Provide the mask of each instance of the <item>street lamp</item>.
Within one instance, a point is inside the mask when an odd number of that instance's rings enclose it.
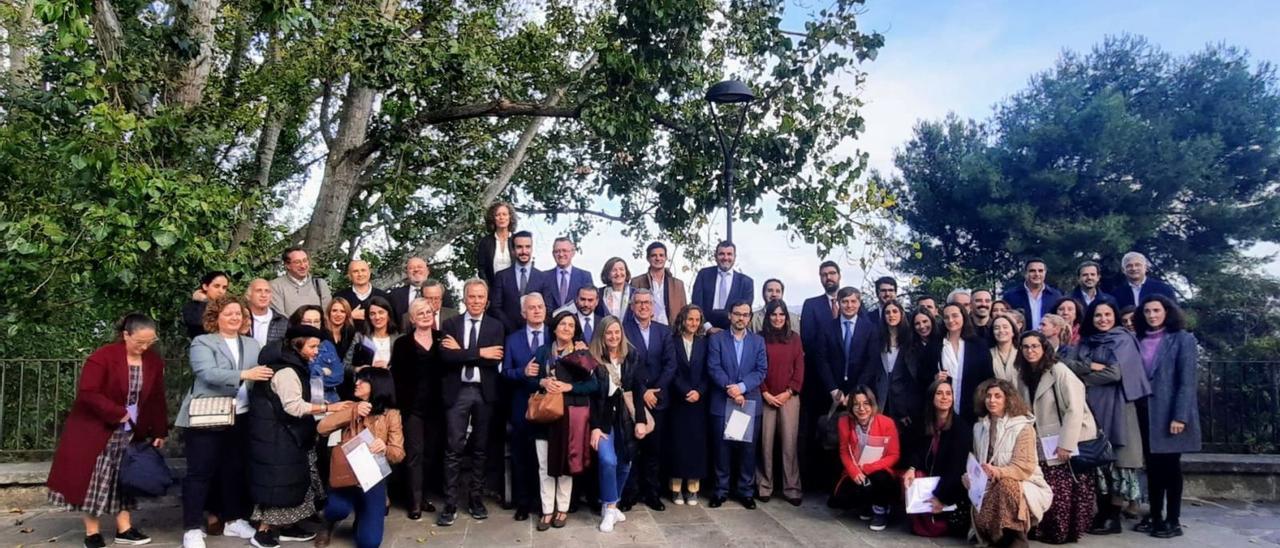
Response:
[[[743,82],[736,80],[727,80],[712,85],[705,94],[712,115],[719,144],[724,158],[723,175],[726,215],[726,240],[732,241],[732,224],[733,212],[732,191],[734,179],[734,159],[743,129],[747,110],[745,104],[753,102],[756,98],[752,90]],[[723,105],[736,104],[744,104],[739,110],[739,116],[734,134],[727,142],[721,123],[720,115],[715,108],[717,104]]]

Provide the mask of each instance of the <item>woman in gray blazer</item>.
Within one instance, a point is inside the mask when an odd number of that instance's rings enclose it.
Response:
[[[210,512],[224,523],[224,535],[252,538],[256,530],[245,520],[249,515],[245,467],[248,422],[243,414],[248,410],[248,388],[251,381],[270,380],[272,369],[258,364],[259,345],[254,338],[240,334],[247,317],[247,306],[237,297],[229,294],[212,300],[207,304],[203,317],[206,334],[198,336],[192,341],[189,351],[189,362],[194,374],[193,385],[183,399],[175,425],[183,429],[184,453],[188,468],[182,484],[184,548],[203,548],[205,533],[200,529],[205,522],[203,513],[211,490],[216,487],[215,505]],[[236,397],[237,418],[233,427],[191,428],[190,410],[191,400],[206,396]]]
[[[1151,514],[1134,528],[1160,538],[1173,538],[1182,534],[1179,520],[1183,487],[1183,479],[1180,463],[1181,453],[1201,451],[1201,440],[1197,396],[1197,340],[1186,330],[1183,313],[1171,299],[1162,295],[1150,295],[1142,299],[1138,312],[1134,316],[1135,330],[1140,343],[1144,369],[1151,383],[1152,396],[1138,404],[1139,423],[1147,456],[1148,494]]]

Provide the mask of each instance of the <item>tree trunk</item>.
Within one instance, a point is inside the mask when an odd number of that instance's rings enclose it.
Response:
[[[16,18],[12,26],[6,29],[6,39],[8,50],[8,71],[12,81],[28,85],[33,80],[28,73],[28,58],[31,53],[31,31],[33,11],[35,0],[17,0]]]
[[[193,0],[178,5],[187,5],[184,16],[187,35],[198,48],[196,56],[189,60],[177,78],[174,99],[175,103],[185,108],[192,108],[201,102],[207,80],[213,67],[214,19],[220,8],[221,0]]]
[[[255,172],[251,183],[256,191],[270,188],[270,176],[285,118],[282,108],[273,104],[268,109],[257,147]],[[240,220],[235,229],[226,253],[231,254],[238,250],[243,243],[248,240],[256,226],[256,205],[260,201],[244,201],[240,213]]]

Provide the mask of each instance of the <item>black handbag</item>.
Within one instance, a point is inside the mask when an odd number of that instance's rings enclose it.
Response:
[[[1072,456],[1069,463],[1072,472],[1077,474],[1090,471],[1113,463],[1116,459],[1113,447],[1104,429],[1098,425],[1095,439],[1077,442],[1077,454]],[[1055,383],[1054,389],[1055,401],[1055,410],[1059,417],[1060,426],[1063,418],[1061,407],[1057,404],[1063,400]],[[1051,457],[1047,454],[1046,459]]]
[[[841,407],[838,401],[832,403],[830,410],[827,414],[818,418],[817,425],[818,436],[823,449],[827,451],[833,451],[837,449],[839,445],[839,431],[838,426]]]
[[[172,473],[160,452],[148,441],[130,442],[126,447],[120,464],[119,477],[119,486],[121,490],[136,497],[158,497],[164,495],[169,487],[175,483]]]

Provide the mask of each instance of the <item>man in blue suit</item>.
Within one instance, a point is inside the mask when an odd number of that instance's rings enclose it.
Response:
[[[528,520],[530,512],[540,511],[538,463],[535,451],[533,427],[525,419],[529,398],[537,389],[537,365],[532,363],[533,355],[537,348],[550,340],[551,332],[545,324],[546,308],[541,294],[535,292],[520,297],[523,326],[508,336],[505,341],[502,369],[503,378],[511,388],[510,445],[512,503],[515,508],[514,520],[520,521]]]
[[[754,509],[755,443],[724,440],[724,433],[728,417],[725,411],[726,402],[732,402],[741,408],[749,400],[755,402],[754,425],[758,425],[762,411],[759,386],[764,380],[767,370],[767,360],[764,340],[760,335],[749,332],[747,328],[751,315],[751,304],[744,300],[731,301],[728,308],[730,328],[711,335],[708,344],[708,357],[707,370],[712,380],[708,400],[712,424],[711,430],[716,480],[714,495],[709,504],[713,508],[721,507],[728,497],[732,470],[737,482],[736,498],[746,509]]]
[[[841,279],[841,270],[836,262],[828,260],[819,265],[820,283],[824,290],[824,294],[808,298],[803,302],[800,318],[800,335],[804,352],[805,372],[813,372],[823,367],[821,346],[825,343],[825,332],[831,328],[833,320],[839,316],[839,306],[837,295]],[[816,374],[805,374],[801,398],[801,416],[799,428],[799,453],[803,484],[820,485],[815,472],[820,469],[817,457],[823,453],[816,436],[816,421],[827,413],[831,402],[823,390],[820,377]]]
[[[512,236],[515,253],[515,260],[511,266],[496,273],[494,277],[493,297],[490,304],[490,312],[501,319],[508,333],[513,333],[522,327],[524,323],[521,299],[522,295],[541,291],[548,274],[533,267],[532,262],[533,237],[529,231],[519,231]]]
[[[1042,316],[1050,312],[1049,308],[1062,296],[1061,292],[1046,283],[1047,270],[1045,261],[1038,258],[1031,258],[1024,263],[1024,284],[1005,292],[1002,297],[1012,308],[1020,311],[1026,319],[1026,330],[1038,330]]]
[[[1155,294],[1164,295],[1177,303],[1176,293],[1172,286],[1163,281],[1147,276],[1150,264],[1143,254],[1131,251],[1125,254],[1122,259],[1122,266],[1127,282],[1113,288],[1112,293],[1118,305],[1122,309],[1128,306],[1137,306],[1145,296]]]
[[[587,271],[573,266],[572,262],[576,252],[575,244],[568,237],[557,237],[554,241],[552,251],[556,268],[546,272],[541,289],[548,310],[558,310],[567,304],[572,305],[580,287],[593,285],[591,276]]]
[[[873,367],[879,364],[879,355],[877,327],[861,311],[861,293],[853,287],[843,287],[837,294],[840,311],[839,317],[828,322],[828,329],[824,330],[825,341],[821,348],[821,364],[815,368],[821,384],[821,394],[830,396],[822,402],[828,407],[832,402],[841,401],[859,384],[868,384],[874,371]]]
[[[1090,305],[1096,300],[1115,304],[1116,300],[1113,296],[1100,289],[1101,276],[1099,263],[1092,261],[1085,261],[1077,267],[1077,287],[1070,293],[1071,297],[1079,301],[1086,307]],[[1082,309],[1078,314],[1084,314]]]
[[[695,279],[692,294],[692,303],[701,307],[706,317],[706,324],[719,329],[727,329],[730,324],[727,304],[740,300],[745,301],[749,306],[753,305],[754,294],[752,278],[741,273],[732,271],[736,260],[736,245],[726,239],[716,246],[716,266],[707,267],[699,271]]]
[[[674,341],[670,329],[654,320],[653,294],[647,289],[634,289],[632,295],[630,305],[631,314],[623,321],[624,335],[637,354],[637,362],[644,370],[644,404],[660,429],[665,423],[665,414],[670,396],[668,388],[676,372]],[[660,465],[662,461],[662,435],[649,435],[639,441],[639,450],[633,462],[631,478],[633,498],[637,497],[656,512],[666,510],[659,494],[665,491],[660,478]]]

